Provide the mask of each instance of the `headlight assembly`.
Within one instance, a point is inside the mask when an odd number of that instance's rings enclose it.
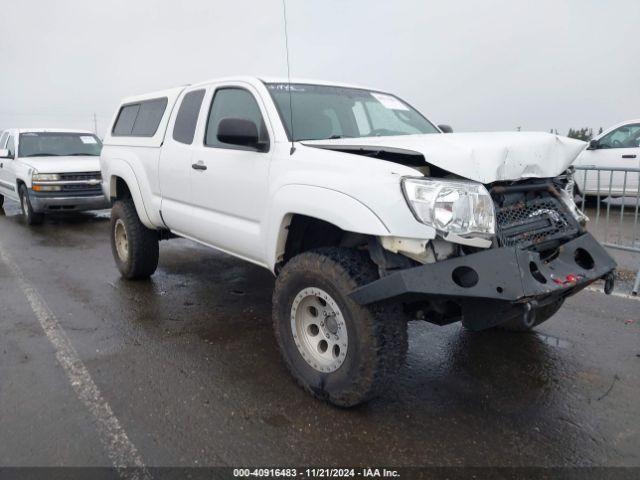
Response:
[[[50,192],[61,191],[62,187],[58,185],[50,185],[49,182],[59,182],[61,178],[59,174],[32,174],[32,190],[38,192]]]
[[[463,237],[477,236],[487,238],[495,235],[495,215],[493,201],[489,193],[483,185],[475,182],[441,180],[407,177],[402,180],[403,191],[407,201],[414,215],[420,222],[432,226],[440,233],[457,235]]]
[[[32,177],[32,181],[35,182],[58,181],[60,180],[60,175],[58,174],[33,174]]]

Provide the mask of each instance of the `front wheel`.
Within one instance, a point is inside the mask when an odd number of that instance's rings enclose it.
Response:
[[[159,256],[159,240],[157,232],[146,227],[140,220],[132,199],[117,200],[112,208],[111,219],[111,240],[112,252],[117,266],[122,276],[128,279],[142,279],[150,277],[157,268]]]
[[[43,223],[44,217],[44,213],[38,213],[33,210],[28,191],[27,187],[25,185],[21,185],[19,191],[21,210],[24,219],[27,225],[39,225]]]
[[[390,376],[398,370],[404,361],[407,348],[407,322],[400,307],[396,305],[362,306],[352,301],[348,294],[356,288],[377,279],[377,270],[366,253],[346,248],[323,248],[296,256],[284,266],[277,279],[273,299],[273,319],[276,338],[287,366],[300,385],[316,397],[342,407],[350,407],[366,401],[377,395]]]

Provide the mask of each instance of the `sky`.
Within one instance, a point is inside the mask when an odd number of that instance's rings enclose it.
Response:
[[[340,81],[395,92],[436,123],[451,124],[455,131],[539,130],[566,133],[570,127],[607,127],[627,119],[640,118],[640,2],[636,0],[460,0],[453,2],[429,0],[286,0],[291,73],[292,77]],[[105,132],[122,97],[230,75],[287,76],[282,0],[235,0],[228,2],[209,0],[111,0],[107,1],[65,0],[2,1],[0,37],[0,127],[63,127],[93,129],[95,113],[99,135]]]

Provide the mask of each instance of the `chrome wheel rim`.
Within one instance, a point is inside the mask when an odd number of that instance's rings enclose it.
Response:
[[[116,222],[114,230],[114,239],[117,253],[119,258],[122,262],[126,262],[128,259],[128,240],[126,231],[125,226],[122,220],[118,219]]]
[[[348,334],[344,317],[335,300],[323,290],[313,287],[308,287],[299,292],[294,299],[291,310],[291,328],[294,341],[301,355],[308,364],[319,372],[329,373],[338,370],[344,362],[348,347]]]

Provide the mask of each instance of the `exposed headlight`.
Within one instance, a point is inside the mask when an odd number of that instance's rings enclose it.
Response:
[[[36,182],[41,181],[56,181],[60,180],[60,175],[58,174],[33,174],[32,177],[32,181]]]
[[[403,190],[407,201],[415,217],[421,222],[431,226],[441,233],[463,236],[472,236],[489,237],[495,234],[495,215],[493,201],[489,193],[482,184],[472,182],[409,178],[402,179]]]
[[[589,219],[574,201],[574,195],[575,177],[574,179],[575,168],[571,165],[564,174],[556,178],[560,185],[565,184],[559,188],[560,198],[577,221],[583,226],[589,221]]]

